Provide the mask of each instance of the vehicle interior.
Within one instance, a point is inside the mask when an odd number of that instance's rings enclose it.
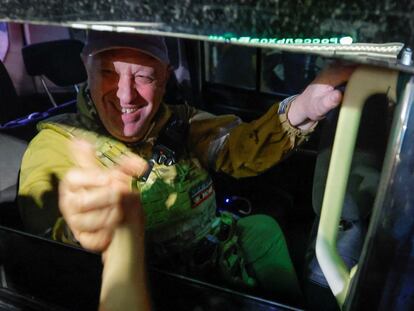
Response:
[[[99,256],[74,247],[25,234],[16,200],[20,162],[27,145],[37,132],[36,127],[37,122],[54,115],[76,111],[76,96],[78,88],[87,78],[79,56],[85,37],[85,29],[17,23],[0,23],[0,44],[5,51],[0,50],[0,211],[1,239],[9,241],[0,244],[2,298],[5,292],[15,294],[9,303],[19,305],[14,310],[95,310],[98,304],[100,275],[102,267]],[[257,177],[237,179],[212,172],[217,198],[218,211],[229,211],[240,217],[255,214],[266,214],[276,219],[285,234],[290,254],[300,281],[303,297],[295,301],[258,291],[242,290],[214,279],[200,279],[174,271],[164,271],[150,267],[150,276],[156,309],[201,310],[339,310],[339,306],[317,261],[315,251],[316,236],[339,112],[338,108],[321,121],[311,138],[293,151],[279,164]],[[243,46],[229,43],[165,37],[174,74],[168,83],[165,102],[172,105],[184,103],[215,114],[236,114],[246,123],[260,116],[274,103],[301,92],[324,67],[336,61],[331,58],[313,54],[275,50],[271,48]],[[337,244],[339,254],[349,269],[358,263],[372,213],[396,104],[385,94],[377,94],[368,98],[364,107],[338,231]]]

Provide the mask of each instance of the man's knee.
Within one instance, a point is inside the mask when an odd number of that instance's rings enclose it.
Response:
[[[263,215],[254,215],[240,219],[237,223],[237,229],[240,240],[239,241],[245,255],[247,262],[252,262],[263,256],[272,248],[277,247],[285,247],[285,242],[282,230],[276,220],[269,216]]]
[[[270,293],[274,293],[281,294],[287,297],[300,297],[300,292],[298,282],[289,254],[282,230],[276,220],[271,217],[264,215],[256,215],[244,218],[238,221],[238,227],[241,247],[244,253],[244,257],[248,266],[258,283],[260,287]]]

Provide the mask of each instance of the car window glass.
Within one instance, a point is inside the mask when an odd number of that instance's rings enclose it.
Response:
[[[310,83],[325,64],[325,60],[321,57],[311,55],[290,53],[283,52],[271,49],[261,49],[261,78],[260,91],[267,93],[281,93],[289,95],[300,93]]]
[[[206,81],[237,87],[249,89],[255,89],[256,85],[256,49],[254,48],[223,44],[214,44],[208,43],[205,45]]]
[[[206,43],[204,51],[205,53],[205,80],[207,82],[265,93],[278,94],[287,96],[299,93],[313,80],[316,75],[325,65],[325,60],[321,57],[312,55],[289,53],[271,49],[261,49],[227,44],[213,43]]]

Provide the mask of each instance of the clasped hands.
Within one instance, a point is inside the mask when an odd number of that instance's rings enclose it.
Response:
[[[144,236],[144,216],[140,201],[139,193],[131,191],[131,184],[133,176],[141,176],[147,169],[148,165],[146,161],[137,155],[132,154],[123,157],[114,168],[105,168],[97,160],[94,148],[88,143],[84,141],[73,141],[71,148],[77,166],[68,171],[59,186],[59,208],[66,222],[77,240],[86,249],[97,252],[104,252],[108,247],[112,239],[115,230],[121,223],[126,222],[136,224],[138,234]]]

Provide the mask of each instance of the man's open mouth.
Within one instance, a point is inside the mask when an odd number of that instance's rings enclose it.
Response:
[[[129,108],[121,107],[121,110],[122,114],[129,114],[134,112],[138,110],[139,109],[138,107],[134,108]]]

